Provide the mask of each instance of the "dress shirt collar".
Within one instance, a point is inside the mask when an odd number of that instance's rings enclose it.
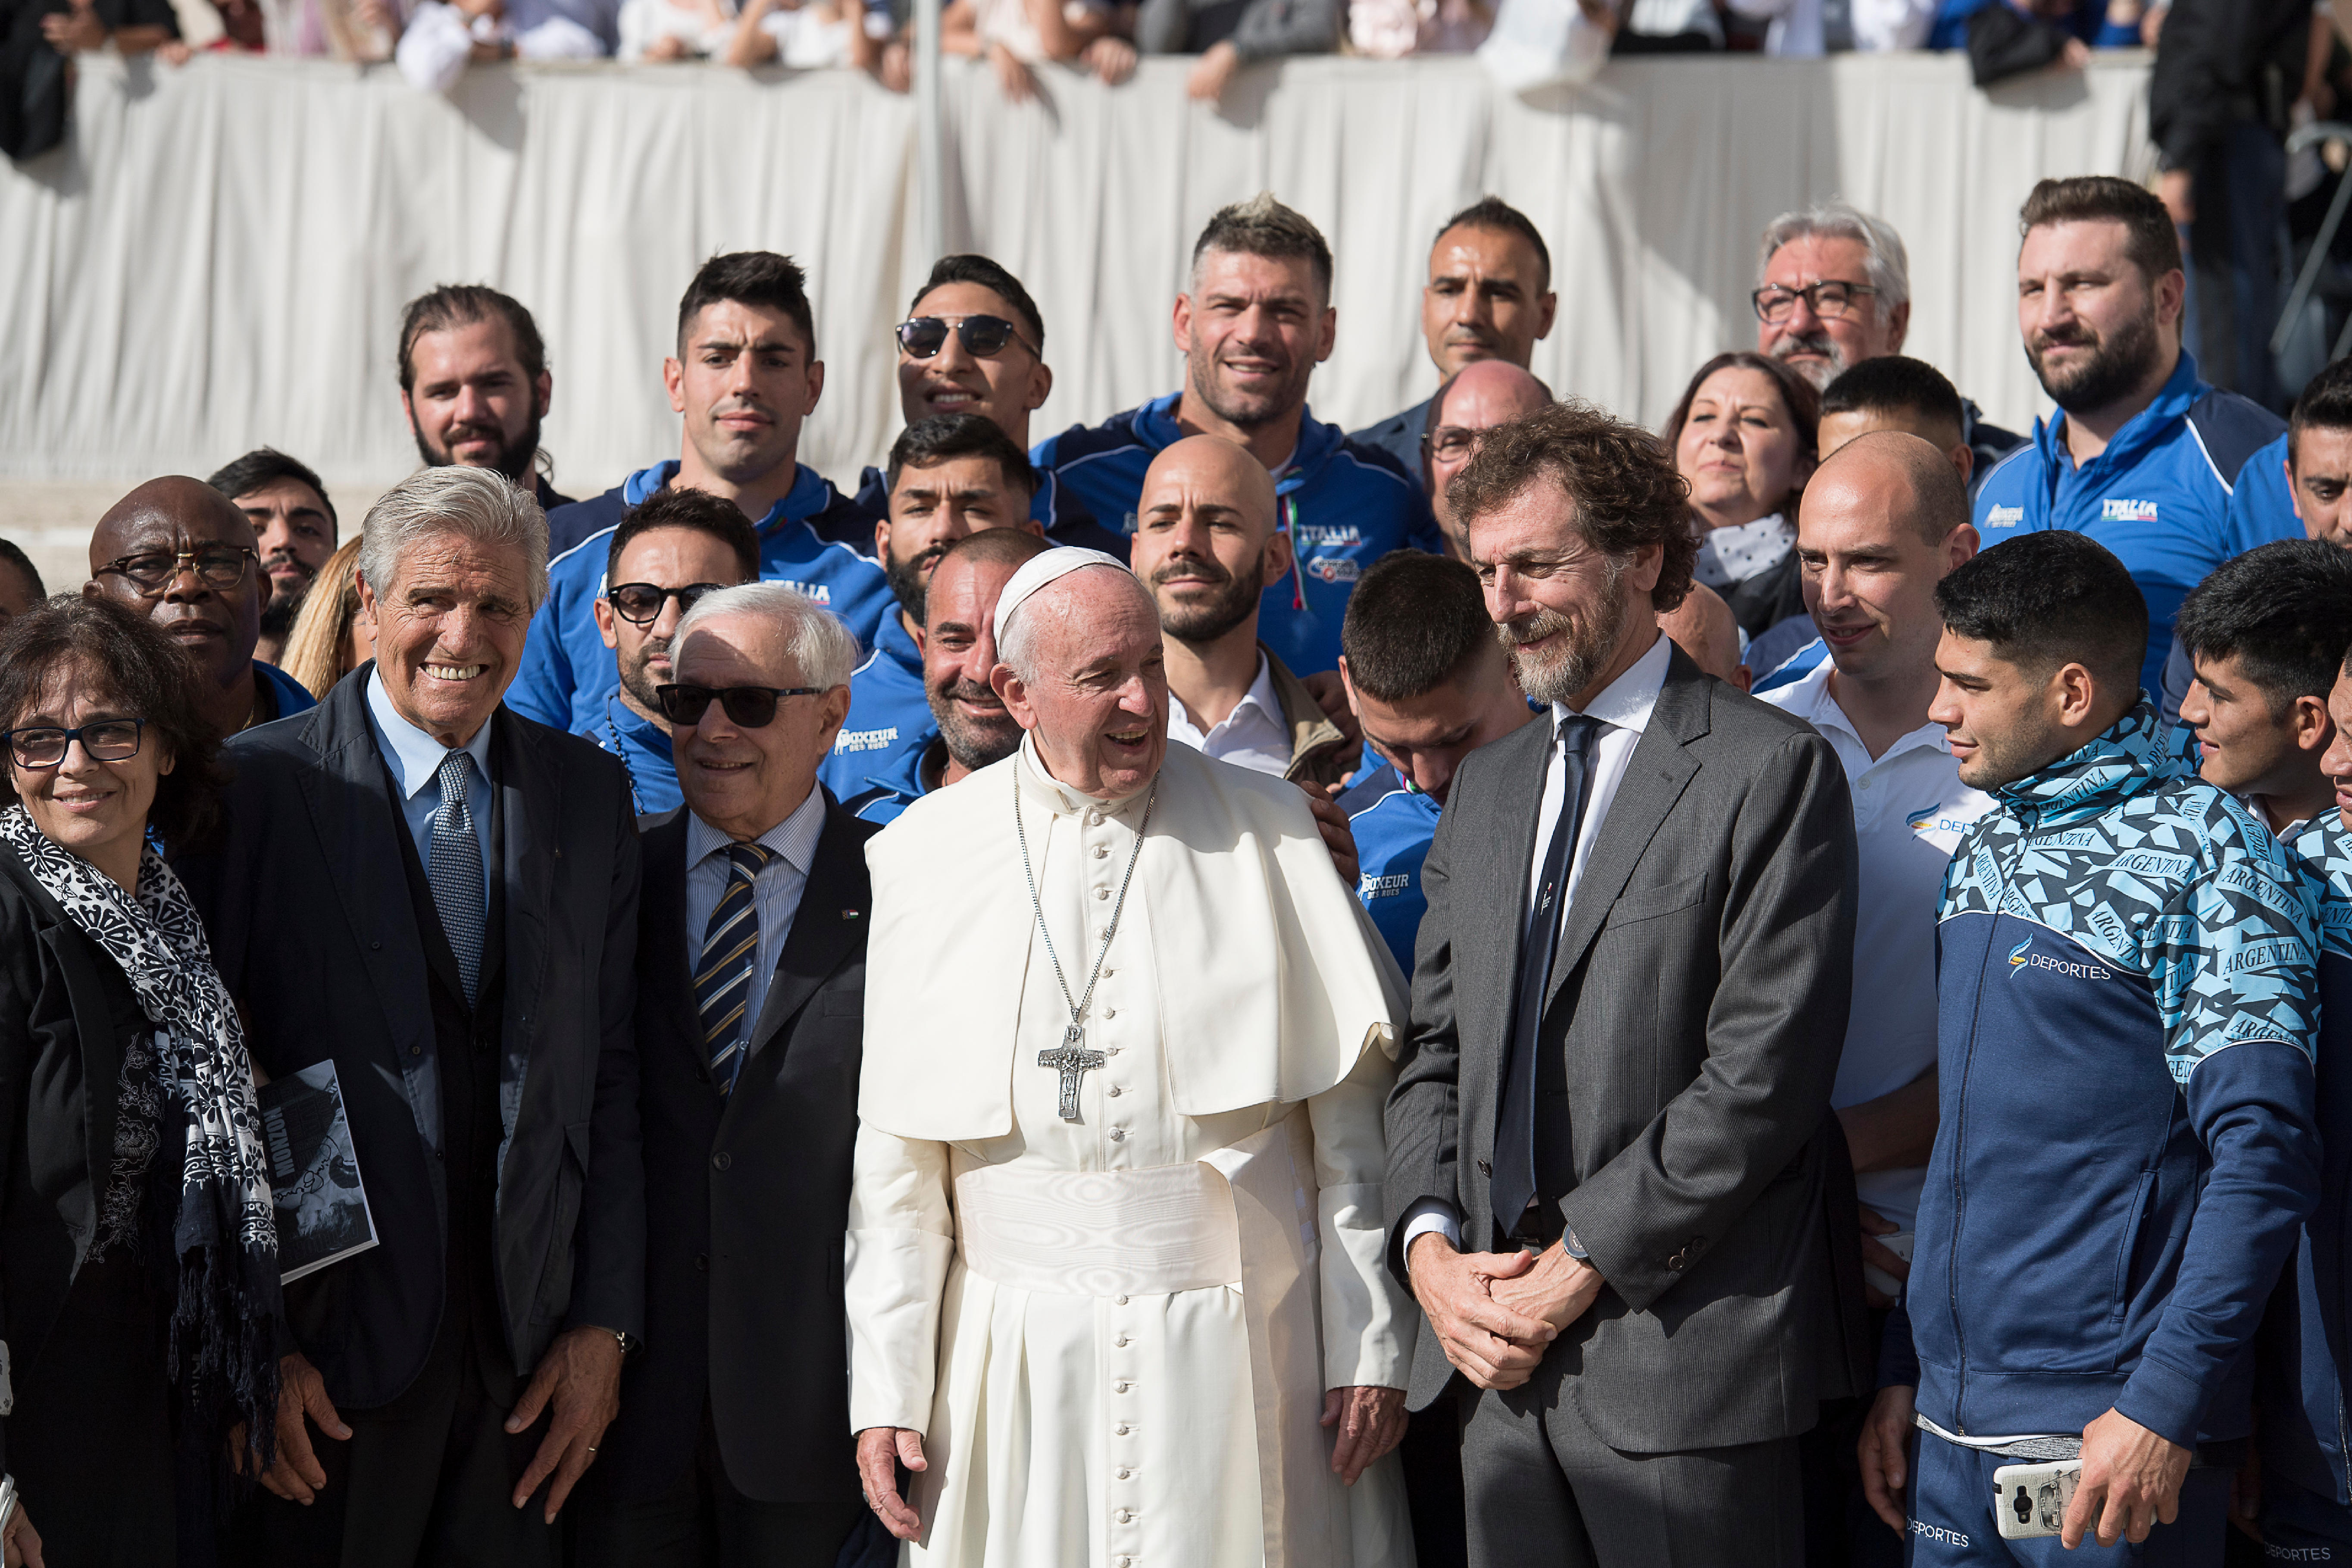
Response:
[[[809,872],[826,816],[825,799],[823,790],[813,783],[805,798],[798,807],[756,840],[804,876]],[[721,854],[736,841],[729,834],[710,825],[688,808],[688,865],[690,869],[715,854]]]
[[[1783,710],[1824,731],[1833,728],[1846,736],[1866,756],[1868,749],[1830,689],[1834,665],[1826,656],[1822,663],[1789,685]],[[1871,765],[1886,762],[1912,750],[1927,746],[1949,755],[1948,736],[1943,726],[1931,721],[1896,739]]]
[[[366,700],[382,750],[386,752],[404,799],[412,799],[436,778],[441,763],[450,749],[400,714],[394,705],[377,670],[372,668],[367,678]],[[494,713],[461,749],[472,759],[480,777],[486,784],[490,778],[488,758]]]
[[[1660,631],[1650,649],[1595,697],[1590,707],[1580,715],[1638,734],[1644,733],[1663,688],[1675,645]],[[1551,704],[1551,717],[1556,742],[1564,721],[1578,712],[1566,703]]]
[[[1220,726],[1202,727],[1172,689],[1170,694],[1171,704],[1181,715],[1185,722],[1205,738],[1213,728],[1230,728],[1244,708],[1254,707],[1286,738],[1287,731],[1271,676],[1271,662],[1261,647],[1254,682]]]

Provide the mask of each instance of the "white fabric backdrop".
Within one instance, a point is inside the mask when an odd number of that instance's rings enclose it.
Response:
[[[557,391],[545,435],[562,488],[583,494],[678,447],[658,373],[679,294],[702,257],[748,246],[787,250],[809,267],[828,383],[803,456],[843,482],[881,454],[898,425],[887,333],[919,279],[912,104],[849,72],[786,76],[687,66],[476,68],[450,101],[412,91],[390,70],[205,55],[182,69],[101,56],[88,62],[67,147],[0,174],[0,475],[105,480],[209,468],[263,441],[305,458],[335,482],[387,483],[416,461],[397,406],[392,342],[400,303],[437,281],[488,280],[527,301],[547,334]],[[1707,353],[1750,343],[1755,236],[1777,211],[1838,193],[1892,219],[1910,245],[1915,301],[1910,350],[1941,366],[1997,420],[2022,426],[2042,402],[2017,345],[2011,301],[2016,206],[2039,176],[2145,167],[2146,58],[2137,53],[1979,93],[1958,57],[1664,58],[1613,64],[1591,89],[1522,100],[1493,89],[1472,61],[1298,60],[1247,75],[1222,111],[1183,99],[1184,61],[1152,60],[1123,89],[1055,71],[1038,104],[1006,106],[986,73],[949,62],[950,245],[989,251],[1022,277],[1045,309],[1056,386],[1033,433],[1097,417],[1178,384],[1168,317],[1197,229],[1217,205],[1268,187],[1321,224],[1338,253],[1339,351],[1315,379],[1316,411],[1353,427],[1423,397],[1435,383],[1418,334],[1418,285],[1435,224],[1486,190],[1528,210],[1553,248],[1561,321],[1533,367],[1552,384],[1654,423]]]

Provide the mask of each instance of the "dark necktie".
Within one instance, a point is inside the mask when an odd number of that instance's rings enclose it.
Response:
[[[462,750],[447,752],[436,773],[441,799],[431,822],[427,877],[442,929],[457,965],[468,1006],[476,1004],[485,930],[485,882],[480,847],[467,796],[469,758]]]
[[[713,1080],[723,1095],[730,1094],[740,1069],[741,1036],[760,937],[753,879],[775,853],[758,843],[736,843],[728,847],[730,869],[728,882],[709,920],[694,984],[698,1011],[705,1035]]]
[[[1507,1236],[1517,1228],[1521,1215],[1536,1194],[1534,1124],[1538,1039],[1549,979],[1562,920],[1568,875],[1589,792],[1591,751],[1600,721],[1573,714],[1559,724],[1563,788],[1559,812],[1542,862],[1534,904],[1520,948],[1514,1011],[1496,1129],[1490,1194],[1495,1221]]]

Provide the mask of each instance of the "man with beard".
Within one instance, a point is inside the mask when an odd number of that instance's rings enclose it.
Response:
[[[1149,467],[1141,494],[1131,565],[1154,597],[1166,643],[1170,737],[1220,761],[1318,787],[1339,783],[1352,768],[1353,753],[1347,736],[1324,715],[1316,699],[1258,637],[1263,592],[1292,570],[1291,540],[1277,528],[1275,482],[1245,449],[1214,436],[1181,439],[1162,451]]]
[[[2147,601],[2149,642],[2140,678],[2144,689],[2159,692],[2176,611],[2188,590],[2243,545],[2232,545],[2227,513],[2233,486],[2251,458],[2285,428],[2276,416],[2243,396],[2207,385],[2180,340],[2185,289],[2178,234],[2160,200],[2138,184],[2105,175],[2040,181],[2021,208],[2022,240],[2018,262],[2020,325],[2028,359],[2060,414],[2035,426],[2032,441],[1993,467],[1977,490],[1974,519],[1988,549],[2026,532],[2062,529],[2084,532],[2120,558]]]
[[[572,498],[558,493],[537,468],[541,425],[551,405],[551,376],[546,367],[544,345],[530,312],[517,300],[483,285],[444,285],[404,307],[399,356],[403,408],[425,465],[488,468],[533,490],[534,498],[547,513],[573,503]]]
[[[1556,318],[1557,296],[1551,289],[1549,252],[1539,232],[1524,214],[1489,195],[1448,219],[1433,241],[1422,302],[1423,328],[1428,354],[1447,386],[1471,365],[1491,361],[1527,372],[1537,342],[1548,336]],[[1432,398],[1353,434],[1350,439],[1386,450],[1417,478],[1425,475],[1429,434],[1439,426]],[[1442,495],[1442,484],[1431,483],[1432,494]]]
[[[254,529],[261,570],[268,579],[268,595],[262,606],[256,656],[274,661],[281,653],[307,589],[337,545],[338,519],[321,482],[312,470],[291,457],[266,447],[251,451],[214,473],[206,481],[242,511]]]
[[[1437,552],[1443,543],[1418,483],[1393,458],[1312,418],[1306,398],[1313,369],[1333,351],[1337,319],[1330,302],[1333,259],[1325,238],[1306,217],[1265,193],[1214,214],[1195,244],[1188,289],[1174,302],[1173,336],[1187,363],[1184,387],[1090,427],[1076,426],[1040,444],[1032,456],[1057,482],[1048,532],[1057,537],[1083,519],[1122,535],[1135,532],[1145,473],[1159,452],[1189,435],[1213,434],[1244,447],[1275,478],[1280,520],[1295,557],[1289,573],[1265,591],[1260,635],[1269,649],[1304,677],[1335,671],[1345,602],[1364,568],[1391,550],[1406,546]],[[1333,679],[1329,702],[1345,710]]]
[[[993,611],[1004,586],[1023,564],[1050,548],[1041,535],[1024,530],[995,528],[967,535],[948,548],[933,569],[924,598],[925,622],[918,637],[922,659],[921,676],[932,732],[901,778],[877,781],[856,795],[843,797],[845,806],[864,820],[886,824],[896,819],[913,801],[1012,755],[1023,733],[989,682],[997,659]]]
[[[877,788],[912,787],[919,762],[937,734],[926,692],[921,643],[927,585],[944,552],[960,539],[986,530],[1011,529],[1043,535],[1029,511],[1034,473],[1024,450],[997,424],[974,413],[922,418],[902,433],[887,456],[888,513],[874,526],[874,548],[900,608],[876,631],[872,652],[852,675],[850,711],[818,773],[838,799],[848,800]]]
[[[1464,1377],[1477,1387],[1463,1433],[1470,1563],[1478,1568],[1539,1560],[1623,1568],[1664,1563],[1795,1566],[1802,1558],[1796,1436],[1814,1424],[1819,1399],[1859,1392],[1858,1360],[1839,1342],[1822,1193],[1830,1154],[1821,1138],[1851,985],[1856,857],[1846,784],[1831,746],[1807,726],[1700,672],[1657,626],[1687,588],[1696,551],[1680,477],[1653,435],[1584,405],[1563,403],[1491,432],[1453,488],[1492,619],[1508,642],[1520,687],[1549,710],[1461,763],[1424,862],[1411,1026],[1386,1119],[1389,1262],[1425,1309],[1408,1404],[1423,1408]]]
[[[1763,234],[1753,304],[1759,321],[1758,351],[1782,360],[1822,390],[1856,363],[1902,352],[1910,315],[1906,250],[1898,234],[1885,221],[1835,200],[1777,217]],[[2023,437],[1983,421],[1976,403],[1963,398],[1963,433],[1979,479],[1998,458],[2022,445]]]
[[[155,621],[191,658],[200,677],[195,697],[199,710],[222,738],[315,707],[313,696],[283,671],[254,657],[262,605],[254,529],[243,513],[215,488],[192,478],[174,476],[152,479],[131,490],[102,517],[91,536],[86,598],[109,598]]]
[[[658,688],[674,680],[670,648],[685,616],[701,597],[719,589],[756,580],[759,545],[747,520],[730,503],[698,491],[679,489],[657,493],[610,533],[605,591],[593,606],[598,629],[615,658],[620,677],[600,720],[576,731],[621,759],[629,777],[634,808],[640,816],[675,810],[683,799],[672,748],[672,728],[660,705]]]
[[[1526,370],[1501,359],[1473,362],[1448,380],[1420,411],[1426,424],[1416,430],[1416,471],[1423,474],[1432,508],[1450,556],[1467,562],[1467,541],[1454,518],[1445,490],[1453,477],[1469,463],[1486,430],[1531,413],[1553,401],[1549,389]]]

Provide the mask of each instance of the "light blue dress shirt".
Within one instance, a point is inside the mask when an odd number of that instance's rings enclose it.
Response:
[[[759,924],[759,942],[745,1002],[745,1044],[759,1017],[767,983],[774,972],[802,899],[813,857],[824,825],[826,810],[824,792],[813,784],[803,804],[756,841],[774,854],[753,879],[753,896]],[[725,851],[735,840],[688,810],[685,938],[690,972],[698,966],[709,921],[726,888],[732,866]]]
[[[390,767],[401,796],[401,810],[422,864],[430,867],[432,824],[442,802],[437,773],[449,749],[402,716],[394,708],[377,672],[370,670],[366,689],[367,708],[377,748]],[[467,771],[467,805],[482,856],[486,913],[490,886],[497,870],[491,857],[493,791],[488,772],[490,737],[495,713],[462,749],[473,764]]]

